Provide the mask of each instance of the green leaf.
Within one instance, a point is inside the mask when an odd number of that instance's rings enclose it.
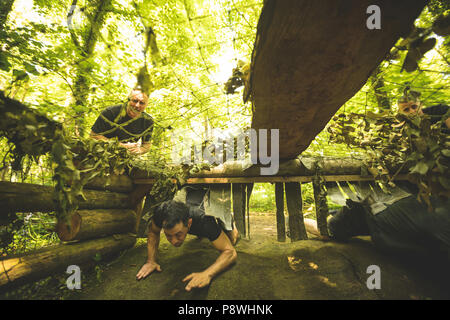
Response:
[[[0,69],[5,71],[9,71],[11,67],[11,65],[8,60],[6,54],[4,52],[0,51]]]
[[[429,169],[428,165],[424,162],[418,162],[411,170],[410,172],[413,173],[417,173],[421,175],[425,175],[428,171]]]

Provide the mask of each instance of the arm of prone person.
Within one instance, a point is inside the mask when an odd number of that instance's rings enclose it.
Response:
[[[212,265],[202,272],[196,273],[192,273],[183,279],[183,282],[189,281],[185,288],[188,292],[193,288],[201,288],[206,286],[210,284],[211,280],[218,274],[227,268],[236,261],[237,257],[237,253],[234,247],[226,234],[222,230],[220,234],[216,240],[212,241],[213,246],[220,251],[220,255]]]
[[[161,272],[162,270],[160,266],[156,261],[156,257],[159,245],[161,228],[156,226],[152,219],[149,229],[147,243],[147,248],[148,254],[147,261],[141,268],[137,274],[135,279],[139,280],[144,278],[151,274],[154,270]]]

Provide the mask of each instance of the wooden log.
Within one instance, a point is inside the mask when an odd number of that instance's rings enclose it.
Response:
[[[315,202],[316,215],[317,227],[320,234],[324,236],[329,236],[328,231],[327,221],[328,211],[329,213],[328,207],[324,182],[317,176],[317,178],[313,180],[313,190]]]
[[[64,221],[58,221],[56,227],[56,231],[60,239],[64,241],[81,240],[104,237],[110,235],[123,233],[134,232],[136,217],[134,211],[129,209],[98,209],[96,210],[79,210],[72,214],[70,221],[70,228]]]
[[[111,175],[105,178],[95,177],[84,186],[84,189],[104,190],[116,192],[126,193],[130,193],[134,187],[131,178],[125,175]]]
[[[103,238],[76,243],[62,244],[45,248],[25,255],[14,257],[10,257],[0,260],[0,286],[2,289],[40,279],[66,270],[68,266],[73,265],[81,266],[92,261],[95,255],[99,253],[102,259],[106,259],[111,255],[129,248],[133,246],[136,238],[132,235],[126,234],[122,234]]]
[[[343,178],[345,175],[358,181],[364,179],[373,181],[373,177],[365,170],[363,161],[350,158],[317,158],[304,156],[294,159],[280,162],[277,174],[269,176],[261,176],[260,171],[261,166],[241,161],[230,161],[215,167],[197,172],[190,175],[186,182],[190,184],[209,183],[237,183],[260,182],[309,182],[316,172],[318,166],[323,176],[328,176],[332,179],[343,179],[329,181],[352,181]],[[134,168],[131,178],[135,184],[152,184],[156,181],[152,175],[152,173]],[[397,180],[403,180],[407,177],[403,174],[396,177]],[[407,167],[400,172],[407,173]],[[393,167],[392,172],[398,169],[398,167]],[[231,180],[219,180],[224,178],[228,178]]]
[[[54,211],[56,207],[53,198],[54,188],[50,186],[2,181],[0,181],[0,206],[4,212],[49,212]],[[89,190],[84,190],[83,193],[86,199],[80,199],[78,203],[79,209],[97,209],[118,208],[122,209],[131,208],[131,205],[128,194],[105,191]]]
[[[302,209],[301,187],[300,183],[292,182],[288,183],[285,183],[286,199],[289,217],[289,226],[291,242],[308,239],[307,236],[303,218]]]
[[[236,223],[236,227],[239,232],[242,236],[247,237],[247,233],[245,221],[246,203],[246,184],[234,183],[233,182],[232,187],[233,211],[235,223]]]
[[[276,210],[277,232],[277,237],[278,241],[283,242],[285,242],[286,238],[285,224],[284,209],[284,188],[283,183],[275,183],[275,194]]]

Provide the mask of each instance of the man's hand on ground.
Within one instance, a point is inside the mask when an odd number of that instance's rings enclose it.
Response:
[[[192,273],[186,277],[181,281],[185,282],[189,280],[190,280],[186,287],[185,286],[186,291],[190,291],[193,288],[201,288],[206,286],[210,284],[211,280],[211,276],[203,272],[199,272],[201,273]]]
[[[147,262],[147,263],[143,265],[139,271],[136,276],[136,279],[139,280],[146,277],[150,274],[155,270],[159,272],[161,272],[162,271],[160,265],[156,263],[152,262]]]

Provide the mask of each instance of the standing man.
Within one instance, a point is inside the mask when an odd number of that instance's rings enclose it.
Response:
[[[216,275],[227,268],[236,261],[237,255],[236,251],[232,243],[236,243],[236,239],[230,239],[232,234],[227,236],[214,217],[206,215],[200,207],[190,206],[178,201],[170,200],[160,204],[156,208],[149,227],[147,244],[148,250],[147,262],[141,268],[136,276],[137,280],[143,279],[156,270],[160,272],[161,268],[156,259],[160,238],[161,229],[163,230],[168,241],[175,247],[180,247],[183,243],[188,233],[202,237],[207,237],[215,248],[221,253],[214,263],[203,271],[189,274],[182,280],[187,283],[185,289],[189,291],[194,288],[199,288],[207,286]]]
[[[120,145],[126,148],[130,153],[139,155],[149,151],[151,144],[150,140],[153,128],[153,121],[150,115],[144,112],[148,104],[149,96],[141,88],[137,87],[130,92],[128,99],[126,103],[108,107],[101,113],[92,127],[90,136],[95,139],[102,140],[107,140],[113,138],[117,138]],[[137,141],[142,138],[141,144]]]

